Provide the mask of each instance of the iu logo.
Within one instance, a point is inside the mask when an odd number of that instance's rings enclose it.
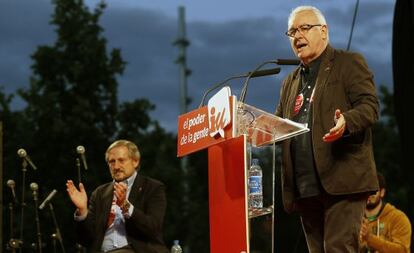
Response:
[[[230,89],[227,85],[218,92],[209,100],[208,105],[209,132],[211,137],[215,137],[218,133],[224,139],[224,128],[231,123],[230,108],[230,102],[229,97],[231,94]]]

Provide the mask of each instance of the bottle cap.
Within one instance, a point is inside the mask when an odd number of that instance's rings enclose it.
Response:
[[[259,159],[255,158],[253,159],[252,160],[252,165],[259,165]]]

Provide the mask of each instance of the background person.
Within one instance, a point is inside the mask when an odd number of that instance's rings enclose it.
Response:
[[[410,253],[411,235],[411,225],[409,219],[403,212],[392,205],[383,201],[386,193],[386,182],[384,176],[378,173],[379,190],[368,198],[366,205],[364,221],[361,227],[361,232],[360,236],[363,245],[361,253]]]
[[[88,198],[83,184],[79,183],[79,191],[70,179],[66,183],[68,195],[76,207],[75,217],[79,242],[88,248],[89,252],[97,252],[126,253],[130,252],[151,253],[168,253],[162,238],[162,228],[166,205],[166,199],[164,185],[158,181],[138,174],[138,170],[140,162],[140,152],[135,144],[126,140],[117,140],[108,147],[105,156],[113,181],[97,187],[92,194],[88,204]]]

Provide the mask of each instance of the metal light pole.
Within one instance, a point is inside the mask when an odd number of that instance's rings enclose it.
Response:
[[[177,46],[179,50],[179,53],[175,63],[179,65],[179,74],[180,79],[179,90],[180,114],[183,114],[187,112],[187,106],[189,102],[189,99],[187,95],[187,77],[191,74],[191,70],[187,68],[187,63],[186,50],[190,43],[186,38],[185,19],[185,9],[182,5],[178,9],[178,36],[173,45]],[[188,215],[189,194],[188,173],[188,157],[183,157],[180,161],[181,170],[183,174],[183,198],[182,200],[185,208],[183,209],[185,215]],[[184,251],[190,253],[189,249],[188,245],[183,245]],[[188,232],[183,237],[187,237]],[[187,242],[189,240],[184,240]]]

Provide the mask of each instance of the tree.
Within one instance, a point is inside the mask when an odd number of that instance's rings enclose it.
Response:
[[[377,168],[377,170],[383,173],[387,182],[387,199],[403,210],[408,211],[409,204],[409,199],[408,195],[410,187],[406,179],[401,161],[401,147],[399,134],[394,109],[394,95],[388,90],[386,86],[380,86],[379,91],[380,91],[379,95],[382,107],[381,114],[381,120],[373,127],[373,135],[374,151]]]
[[[57,40],[53,46],[40,46],[32,56],[34,62],[32,66],[33,72],[29,90],[20,90],[19,94],[26,100],[28,106],[25,112],[32,125],[36,126],[33,138],[34,144],[48,136],[52,140],[67,141],[72,144],[74,139],[96,145],[113,137],[116,128],[115,119],[117,112],[117,86],[116,75],[122,74],[125,64],[118,49],[113,49],[108,57],[106,50],[106,39],[101,36],[102,30],[98,23],[99,19],[105,6],[103,3],[99,4],[94,13],[90,13],[81,0],[55,0],[55,11],[51,23],[57,26]]]
[[[5,166],[14,168],[6,170],[5,177],[15,179],[16,185],[20,188],[21,163],[16,154],[18,148],[25,148],[39,169],[37,171],[27,170],[26,184],[36,181],[39,185],[39,199],[44,199],[52,189],[57,189],[58,193],[53,201],[65,243],[66,248],[70,251],[75,251],[75,235],[73,225],[73,206],[67,197],[65,191],[65,183],[68,178],[77,181],[76,156],[75,148],[79,145],[86,146],[89,170],[81,172],[83,181],[89,194],[98,184],[111,180],[104,159],[104,151],[112,140],[120,138],[130,139],[138,144],[143,155],[142,166],[142,173],[152,176],[164,182],[167,187],[167,196],[168,206],[165,225],[165,235],[167,246],[174,239],[194,228],[195,224],[190,227],[190,217],[205,229],[194,233],[195,241],[185,242],[196,250],[195,246],[208,245],[207,188],[207,184],[192,192],[190,213],[185,216],[181,215],[184,207],[181,201],[182,187],[176,181],[180,179],[179,161],[176,156],[176,135],[164,131],[151,117],[148,112],[156,107],[144,98],[121,104],[117,102],[117,75],[121,75],[126,65],[119,49],[113,49],[108,52],[99,21],[105,7],[103,3],[98,4],[94,12],[90,12],[84,5],[82,0],[54,0],[55,10],[50,23],[56,27],[57,38],[54,44],[39,46],[32,56],[33,62],[29,88],[18,90],[18,94],[27,102],[27,106],[23,111],[11,112],[9,106],[12,96],[7,96],[0,92],[0,104],[3,108],[2,118],[6,118],[5,131]],[[26,189],[26,204],[24,233],[25,251],[29,248],[30,243],[36,241],[36,230],[32,217],[34,204],[30,189]],[[42,224],[43,241],[50,245],[50,234],[55,231],[48,209],[40,213]],[[207,164],[197,156],[194,161],[193,182],[194,188],[200,185],[197,180],[207,180],[205,168],[198,168],[199,164]],[[3,229],[5,237],[9,239],[8,224],[4,223]],[[9,214],[5,204],[3,210]]]
[[[19,134],[12,140],[6,139],[8,149],[4,152],[6,157],[16,157],[15,152],[20,147],[25,148],[37,165],[38,171],[28,171],[28,182],[35,181],[40,185],[40,196],[45,196],[49,190],[56,188],[60,194],[65,194],[65,180],[69,178],[77,178],[75,162],[76,155],[75,150],[76,146],[81,144],[87,147],[88,160],[90,169],[85,179],[90,191],[96,184],[109,178],[108,173],[102,173],[101,169],[106,167],[103,157],[106,146],[115,136],[117,125],[116,121],[118,109],[116,76],[122,74],[125,66],[119,49],[113,49],[107,53],[106,40],[102,35],[102,29],[98,22],[105,7],[103,3],[98,4],[94,12],[90,12],[81,0],[54,0],[55,10],[50,23],[56,27],[57,39],[52,46],[39,46],[32,56],[33,62],[32,68],[33,72],[28,89],[22,89],[17,93],[27,102],[27,106],[21,113],[25,121],[19,121],[20,128],[15,129],[5,126],[5,136]],[[57,204],[56,211],[66,210],[58,207],[71,206],[65,195],[64,198],[56,198]],[[71,218],[60,221],[65,228],[71,228]],[[67,233],[69,241],[74,241],[72,233]],[[29,242],[32,238],[27,237],[24,241]],[[32,219],[24,222],[29,225]],[[30,202],[30,191],[27,195]],[[29,201],[28,208],[32,205]]]

